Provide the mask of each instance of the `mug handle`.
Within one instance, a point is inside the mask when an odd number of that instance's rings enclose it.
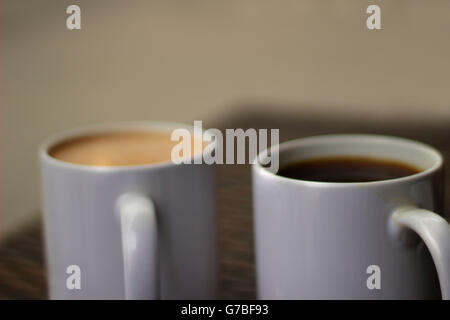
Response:
[[[420,208],[412,206],[406,206],[396,209],[392,216],[392,220],[401,227],[406,227],[412,230],[418,234],[426,245],[431,255],[436,267],[441,289],[442,298],[445,300],[450,300],[450,224],[442,217],[430,211]]]
[[[154,205],[151,199],[145,195],[140,193],[127,193],[120,196],[117,202],[116,208],[120,218],[124,271],[125,299],[130,300],[142,300],[146,299],[154,300],[159,298],[158,246],[156,213]]]

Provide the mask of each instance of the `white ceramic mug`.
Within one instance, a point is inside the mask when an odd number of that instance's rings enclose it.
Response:
[[[217,233],[215,203],[215,170],[213,165],[197,164],[193,165],[185,164],[176,165],[169,161],[164,163],[119,167],[88,166],[59,161],[48,154],[50,147],[78,136],[106,132],[146,130],[170,132],[177,128],[185,128],[193,132],[193,128],[179,124],[151,123],[125,123],[95,126],[68,132],[55,136],[44,143],[40,150],[47,264],[50,299],[209,299],[216,298],[218,277],[217,272]],[[79,289],[74,281],[76,271],[80,276]],[[193,157],[202,157],[201,152]]]
[[[399,138],[371,135],[328,135],[290,141],[279,145],[279,151],[272,147],[272,152],[278,153],[281,166],[292,161],[334,156],[360,156],[400,161],[422,169],[420,173],[397,179],[359,183],[333,183],[296,180],[276,175],[259,164],[253,166],[253,195],[258,297],[262,299],[416,299],[439,298],[439,290],[444,299],[450,299],[450,226],[442,216],[443,210],[443,160],[441,154],[433,148],[421,143]]]

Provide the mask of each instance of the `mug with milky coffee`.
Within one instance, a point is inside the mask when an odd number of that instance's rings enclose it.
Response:
[[[173,164],[172,149],[178,142],[170,140],[173,129],[184,128],[193,132],[193,128],[178,124],[150,122],[146,123],[123,123],[93,126],[60,134],[46,141],[40,149],[47,266],[50,299],[215,299],[217,292],[217,240],[215,202],[215,175],[214,166],[203,164]],[[191,140],[191,153],[178,157],[202,157],[203,141]],[[200,151],[194,150],[194,145],[200,145]]]

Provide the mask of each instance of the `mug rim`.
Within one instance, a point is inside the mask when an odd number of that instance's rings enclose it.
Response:
[[[182,165],[173,163],[171,160],[161,162],[144,164],[132,165],[109,166],[89,165],[76,163],[60,160],[54,157],[49,154],[50,149],[63,142],[69,140],[92,134],[108,133],[124,131],[135,129],[142,131],[147,131],[165,132],[169,133],[176,129],[180,128],[189,130],[191,134],[194,134],[194,126],[178,122],[160,121],[126,121],[122,122],[113,122],[92,124],[62,131],[54,134],[49,137],[42,142],[39,148],[39,155],[41,160],[62,168],[85,171],[98,172],[114,172],[136,170],[140,170],[159,169]],[[202,158],[206,148],[200,153],[194,154],[189,158],[194,164],[196,159]],[[202,136],[206,134],[210,138],[213,136],[204,129],[202,129]],[[214,147],[216,139],[212,139],[208,146]]]
[[[441,169],[443,165],[443,157],[440,151],[430,145],[410,139],[399,137],[386,135],[357,133],[359,134],[329,134],[304,137],[290,140],[268,148],[258,154],[252,166],[255,171],[259,172],[263,175],[270,177],[278,181],[313,187],[333,187],[344,188],[348,187],[377,186],[384,184],[392,184],[406,182],[423,178]],[[331,139],[357,139],[359,138],[373,141],[394,142],[413,147],[420,152],[428,154],[435,158],[433,165],[418,172],[404,177],[364,182],[329,182],[305,180],[298,179],[281,176],[276,173],[271,172],[268,168],[262,166],[258,160],[262,157],[266,157],[269,149],[272,157],[273,148],[278,146],[278,155],[280,159],[282,153],[310,144],[322,142]],[[344,152],[342,156],[346,156]]]

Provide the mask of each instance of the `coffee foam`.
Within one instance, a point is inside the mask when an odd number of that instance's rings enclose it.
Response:
[[[62,142],[49,150],[50,156],[62,161],[78,164],[92,166],[125,166],[151,164],[166,162],[171,161],[171,149],[180,142],[178,141],[171,141],[171,137],[170,133],[150,131],[128,131],[124,132],[105,133],[88,135],[75,138]],[[194,154],[194,140],[192,137],[191,144],[191,155]],[[180,156],[185,157],[182,153]]]

